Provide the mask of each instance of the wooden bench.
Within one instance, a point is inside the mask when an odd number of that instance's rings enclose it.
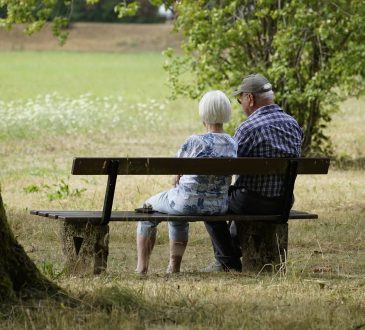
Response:
[[[109,234],[109,222],[139,221],[148,220],[175,221],[236,221],[240,223],[239,230],[240,241],[243,254],[243,264],[245,270],[259,270],[268,265],[275,267],[285,265],[288,248],[288,220],[317,219],[319,215],[307,212],[290,210],[295,180],[298,174],[327,174],[330,162],[328,158],[221,158],[217,159],[199,158],[77,158],[73,159],[72,175],[108,175],[103,211],[78,211],[32,210],[30,214],[62,221],[61,232],[63,252],[66,260],[66,267],[73,274],[88,273],[98,274],[106,269],[107,265]],[[235,174],[254,175],[282,175],[284,180],[284,196],[281,214],[261,215],[239,215],[235,214],[215,215],[174,216],[156,212],[152,213],[137,213],[133,211],[112,211],[115,187],[118,175],[173,175],[176,174],[229,175]]]

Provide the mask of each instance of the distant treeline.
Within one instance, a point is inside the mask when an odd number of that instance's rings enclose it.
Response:
[[[83,0],[74,0],[70,6],[65,6],[65,0],[57,0],[58,4],[53,13],[53,17],[63,15],[69,16],[71,22],[114,22],[137,23],[155,23],[164,22],[166,19],[158,14],[158,8],[150,4],[149,0],[139,0],[140,8],[136,16],[128,17],[119,19],[113,8],[123,0],[101,0],[94,5],[88,4]],[[0,17],[5,17],[6,13],[6,7],[2,7],[0,10]],[[127,3],[131,1],[127,1]]]

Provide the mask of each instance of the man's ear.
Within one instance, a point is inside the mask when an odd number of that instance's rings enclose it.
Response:
[[[254,106],[254,98],[253,94],[249,94],[249,106],[252,107]]]

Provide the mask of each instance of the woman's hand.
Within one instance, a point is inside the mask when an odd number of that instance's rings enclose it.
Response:
[[[179,182],[181,175],[175,175],[174,177],[173,175],[172,184],[175,188],[176,186]]]

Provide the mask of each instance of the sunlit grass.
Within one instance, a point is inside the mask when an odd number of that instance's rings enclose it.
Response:
[[[365,150],[365,131],[364,127],[365,123],[364,99],[359,99],[351,98],[342,103],[340,111],[333,115],[333,121],[329,127],[328,132],[331,138],[337,158],[352,159],[364,158]],[[364,161],[362,165],[365,165]]]
[[[166,74],[162,69],[164,58],[160,53],[130,54],[114,53],[87,53],[65,52],[29,52],[1,51],[0,56],[0,79],[1,93],[0,100],[13,100],[33,98],[38,95],[45,95],[55,92],[67,97],[77,98],[87,92],[100,97],[122,96],[129,102],[145,102],[151,97],[158,99],[165,98],[170,94],[166,85]]]

